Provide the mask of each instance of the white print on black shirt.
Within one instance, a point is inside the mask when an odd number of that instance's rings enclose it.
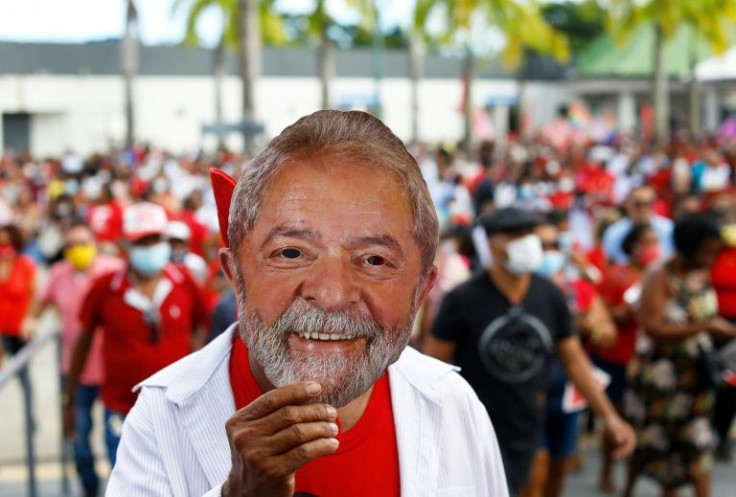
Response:
[[[528,313],[518,306],[510,307],[505,314],[493,320],[482,333],[478,346],[478,352],[482,362],[490,374],[500,381],[507,383],[521,383],[533,378],[541,371],[545,364],[547,355],[552,349],[552,341],[550,332],[543,322]]]

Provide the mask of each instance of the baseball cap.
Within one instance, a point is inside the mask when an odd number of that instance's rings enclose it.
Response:
[[[189,228],[184,222],[178,221],[172,221],[168,223],[166,229],[165,234],[167,238],[177,240],[187,241],[191,238],[191,233]]]
[[[508,207],[496,210],[488,214],[481,216],[478,221],[488,235],[499,233],[511,233],[534,228],[539,224],[539,220],[531,213],[525,210],[513,207]]]
[[[146,236],[157,234],[161,235],[165,234],[168,223],[167,215],[162,206],[149,202],[141,202],[125,208],[123,216],[123,232],[125,237],[131,241],[135,241]]]

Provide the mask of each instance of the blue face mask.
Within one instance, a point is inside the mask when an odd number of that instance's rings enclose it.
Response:
[[[564,252],[569,251],[572,246],[572,237],[570,231],[559,232],[558,239],[558,244],[560,249]]]
[[[154,245],[148,246],[133,246],[129,252],[129,261],[133,268],[144,276],[150,276],[162,270],[170,260],[171,254],[171,246],[166,242],[161,242]]]
[[[541,265],[537,268],[536,273],[541,276],[549,278],[561,270],[565,264],[566,258],[563,252],[557,251],[547,251],[544,252]]]

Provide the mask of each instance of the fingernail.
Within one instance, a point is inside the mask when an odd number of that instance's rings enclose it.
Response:
[[[317,394],[321,391],[321,387],[320,384],[316,383],[310,383],[307,387],[306,389],[309,394],[313,395]]]
[[[335,434],[337,434],[339,429],[338,430],[338,425],[335,423],[331,423],[329,424],[331,431]]]
[[[336,438],[332,438],[328,440],[330,444],[336,448],[339,446],[339,442]]]
[[[325,407],[329,418],[336,418],[337,416],[337,410],[332,406],[329,405]]]

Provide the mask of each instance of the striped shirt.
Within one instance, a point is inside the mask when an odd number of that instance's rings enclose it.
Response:
[[[116,463],[107,488],[107,496],[218,496],[231,468],[231,455],[224,424],[235,412],[228,365],[232,347],[234,326],[203,349],[179,361],[143,382],[137,403],[126,418]],[[455,367],[427,357],[408,347],[396,363],[388,368],[399,458],[401,495],[405,497],[509,497],[496,436],[486,411],[471,388],[458,374]]]

